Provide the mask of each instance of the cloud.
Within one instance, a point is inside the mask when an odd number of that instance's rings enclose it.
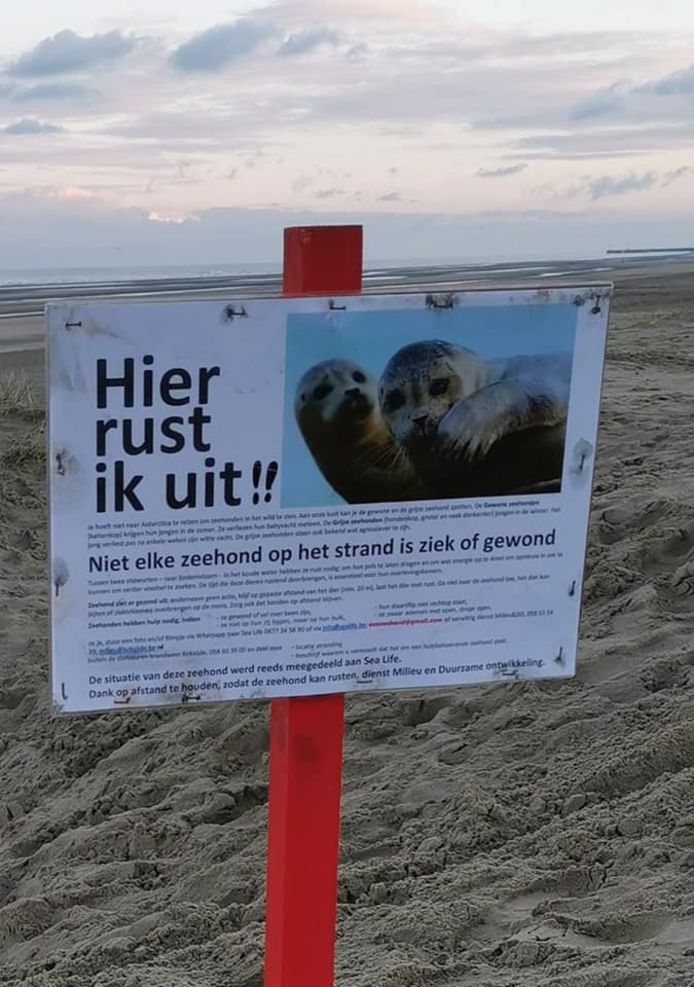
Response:
[[[2,132],[11,135],[26,135],[51,134],[60,132],[64,129],[57,125],[40,121],[34,118],[30,118],[24,117],[10,124],[3,128]]]
[[[694,94],[694,64],[654,80],[638,85],[629,85],[623,82],[617,82],[597,90],[574,105],[569,112],[569,119],[576,121],[589,120],[617,113],[637,119],[662,117],[662,109],[656,107],[654,102],[642,99],[649,96],[663,97],[670,96],[689,96]]]
[[[435,8],[429,0],[329,0],[331,16],[353,22],[358,21],[364,23],[383,23],[391,30],[393,25],[408,26],[412,25],[418,31],[427,25],[440,23],[445,20],[444,12]],[[283,17],[288,19],[300,17],[305,22],[323,12],[328,5],[325,0],[273,0],[272,5],[266,8],[276,19]]]
[[[454,212],[495,203],[497,190],[514,188],[513,202],[519,207],[533,203],[531,184],[545,181],[564,191],[559,206],[579,210],[590,201],[586,187],[571,200],[565,190],[584,178],[670,168],[690,163],[694,117],[685,118],[686,97],[633,96],[631,87],[684,64],[670,33],[644,38],[630,50],[616,35],[537,40],[529,31],[432,17],[428,20],[402,17],[400,0],[378,0],[382,11],[390,4],[392,17],[356,17],[350,0],[255,0],[209,19],[170,40],[138,40],[132,54],[104,72],[37,78],[0,78],[13,86],[3,105],[0,127],[25,116],[64,124],[70,139],[3,136],[2,189],[43,181],[111,190],[113,204],[141,206],[169,219],[173,212],[241,202],[257,208],[283,202],[335,208],[348,203],[356,210],[354,189],[363,188],[363,207],[394,214],[447,207],[446,191],[467,161],[468,180],[450,207]],[[604,209],[656,209],[679,188],[600,200]],[[625,115],[600,117],[601,104],[609,104],[616,94],[625,96]],[[482,131],[476,121],[503,112],[505,133]],[[371,55],[358,64],[346,56],[353,42],[367,42]],[[79,84],[99,87],[101,100],[80,102]],[[298,194],[291,184],[305,171],[312,176],[310,188]],[[176,169],[181,157],[195,162],[182,176]],[[252,150],[258,145],[267,151],[253,169]],[[322,199],[316,194],[342,188],[347,192]],[[399,176],[387,168],[397,162],[407,162]],[[319,173],[311,161],[331,166],[332,173]],[[426,182],[434,166],[443,182]],[[109,25],[81,29],[84,34],[111,29]],[[151,176],[157,176],[154,191],[146,191]],[[549,161],[540,169],[534,163],[537,158]],[[176,31],[171,22],[160,31]],[[371,0],[358,0],[365,11]],[[124,35],[132,28],[119,22]]]
[[[595,201],[610,196],[617,196],[627,194],[632,192],[648,190],[658,183],[658,174],[652,171],[648,171],[640,174],[633,173],[621,176],[609,176],[605,175],[587,179],[585,187],[590,200]]]
[[[125,36],[117,30],[89,37],[81,36],[70,30],[64,30],[44,39],[9,66],[8,73],[16,77],[37,77],[74,72],[103,62],[116,60],[123,57],[132,51],[136,43],[134,38]]]
[[[150,211],[147,216],[147,220],[151,222],[167,224],[181,225],[188,222],[198,222],[199,218],[193,214],[182,212],[170,212],[163,214],[156,211]]]
[[[357,43],[349,47],[346,54],[347,59],[354,61],[360,61],[366,58],[370,51],[369,46],[365,43]]]
[[[689,166],[683,166],[676,169],[664,173],[661,183],[661,187],[666,187],[679,179],[692,172],[692,168]]]
[[[401,194],[395,191],[391,191],[378,197],[380,202],[397,202],[401,201]]]
[[[195,35],[176,49],[172,56],[172,62],[179,70],[187,72],[217,72],[229,64],[256,50],[264,41],[276,34],[276,29],[271,25],[258,21],[242,18],[230,23],[217,25]]]
[[[99,91],[81,83],[75,82],[51,82],[37,84],[21,89],[15,89],[10,95],[12,101],[21,103],[30,102],[88,101],[100,95]]]
[[[294,56],[307,53],[325,45],[338,46],[340,38],[337,32],[327,28],[315,28],[292,33],[284,40],[279,49],[279,55]]]
[[[577,121],[595,118],[615,112],[624,108],[625,97],[627,92],[622,84],[616,83],[610,86],[600,89],[574,105],[569,114],[570,118]]]
[[[346,190],[338,187],[330,187],[332,188],[321,189],[317,190],[315,194],[317,199],[327,199],[346,194]]]
[[[692,171],[691,166],[682,166],[676,169],[663,172],[650,170],[639,173],[635,172],[619,175],[586,176],[579,185],[573,186],[564,193],[570,197],[586,194],[591,201],[597,201],[604,198],[626,195],[635,192],[641,192],[650,190],[654,188],[666,188]]]
[[[689,95],[694,94],[694,64],[686,68],[676,71],[658,79],[636,87],[634,91],[638,93],[651,93],[659,96],[678,95]]]
[[[489,178],[507,177],[521,172],[527,168],[527,164],[523,163],[506,166],[501,166],[491,169],[481,168],[476,171],[476,177]]]
[[[96,194],[92,190],[78,186],[65,186],[51,189],[47,193],[49,198],[57,199],[78,200],[93,200],[97,198]]]
[[[694,136],[694,123],[690,118],[680,122],[674,121],[649,125],[645,123],[638,126],[629,126],[606,128],[575,129],[571,131],[534,134],[519,138],[513,142],[512,146],[519,156],[526,158],[558,160],[569,160],[578,158],[632,156],[648,152],[659,153],[667,148],[690,147]]]

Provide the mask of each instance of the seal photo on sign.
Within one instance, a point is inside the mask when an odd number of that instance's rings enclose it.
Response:
[[[348,503],[372,503],[420,499],[430,496],[404,451],[395,440],[382,418],[378,397],[378,385],[375,379],[358,365],[346,359],[330,359],[314,365],[300,379],[295,394],[295,415],[301,434],[325,480]]]
[[[401,446],[434,496],[455,497],[556,491],[560,490],[572,360],[569,354],[542,354],[487,360],[471,350],[437,338],[404,346],[389,360],[380,380],[379,397],[383,418],[394,440]]]

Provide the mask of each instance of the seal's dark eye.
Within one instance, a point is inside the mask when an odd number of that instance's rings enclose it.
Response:
[[[321,401],[331,393],[334,389],[333,385],[328,383],[323,383],[314,388],[312,394],[312,398],[317,401]]]
[[[449,380],[446,378],[439,378],[434,380],[430,383],[429,390],[430,396],[434,397],[442,395],[447,392],[449,385]]]
[[[366,376],[363,372],[359,371],[355,371],[352,375],[354,381],[358,383],[364,383],[366,380]]]
[[[406,402],[405,393],[399,389],[394,389],[386,394],[383,405],[385,413],[390,413],[396,411],[404,406]]]

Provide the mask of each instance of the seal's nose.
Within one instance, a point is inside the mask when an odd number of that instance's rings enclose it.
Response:
[[[355,397],[359,396],[361,392],[358,387],[352,387],[345,390],[345,395],[351,397]]]
[[[423,431],[427,420],[427,416],[426,412],[419,411],[411,415],[411,420],[419,429]]]

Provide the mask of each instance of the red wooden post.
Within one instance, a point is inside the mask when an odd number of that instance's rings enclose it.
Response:
[[[287,295],[334,294],[344,293],[353,294],[361,291],[363,254],[363,228],[357,225],[341,226],[291,227],[284,229],[283,293]]]
[[[344,707],[344,694],[272,700],[271,705],[265,973],[265,987],[333,987]],[[284,293],[289,295],[357,293],[361,290],[363,233],[361,226],[291,227],[284,231]]]

